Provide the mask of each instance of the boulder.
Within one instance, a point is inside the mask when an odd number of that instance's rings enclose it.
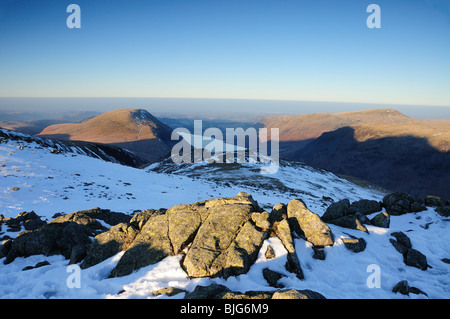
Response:
[[[273,223],[272,228],[273,231],[281,241],[288,253],[287,258],[286,269],[291,272],[296,274],[299,279],[304,279],[303,271],[302,271],[298,257],[296,253],[291,230],[290,226],[286,218],[281,220]]]
[[[362,238],[358,238],[351,236],[351,238],[341,238],[346,248],[355,253],[358,253],[364,251],[366,247],[366,241]]]
[[[364,222],[360,219],[365,219],[357,215],[349,215],[331,221],[328,223],[334,224],[334,225],[346,228],[354,229],[362,231],[368,233],[368,232],[367,228],[363,225]]]
[[[425,197],[424,202],[426,206],[442,206],[445,204],[445,200],[441,199],[442,198],[435,196],[429,195]]]
[[[26,257],[39,254],[48,255],[60,254],[69,259],[72,254],[72,249],[76,248],[78,250],[83,249],[86,253],[91,243],[90,237],[93,236],[92,229],[85,225],[79,224],[75,221],[57,221],[55,220],[36,230],[21,232],[13,241],[5,261],[5,265],[11,262],[17,257]]]
[[[390,215],[385,212],[381,212],[375,216],[370,220],[370,223],[374,226],[386,228],[389,228],[390,224]]]
[[[83,261],[80,266],[83,269],[93,266],[113,256],[119,252],[127,249],[138,233],[138,230],[132,226],[125,223],[121,223],[112,227],[107,231],[97,235],[95,238],[93,243],[88,252],[86,257]]]
[[[14,220],[25,225],[30,221],[35,221],[31,230],[27,230],[19,234],[13,241],[10,249],[6,258],[5,263],[10,263],[17,257],[26,257],[39,254],[49,255],[60,254],[67,258],[72,263],[81,261],[86,255],[92,243],[90,238],[107,229],[102,224],[97,221],[97,217],[108,223],[114,223],[123,220],[128,220],[132,217],[121,213],[116,213],[98,208],[95,208],[90,210],[82,211],[60,216],[56,218],[47,224],[43,223],[37,215],[33,212],[19,214]]]
[[[349,212],[352,214],[359,213],[365,215],[371,214],[382,210],[382,203],[378,201],[374,200],[362,199],[360,200],[352,203],[349,208]]]
[[[334,242],[332,233],[330,229],[321,219],[318,215],[310,211],[306,206],[304,202],[299,199],[292,199],[287,206],[287,213],[289,224],[292,230],[316,246],[331,246]]]
[[[396,240],[390,239],[390,241],[399,253],[400,252],[403,256],[407,251],[408,249],[412,248],[411,242],[408,236],[406,235],[402,232],[394,232],[390,235],[395,236]]]
[[[184,299],[223,299],[221,298],[231,290],[227,288],[228,287],[222,285],[213,283],[214,284],[212,284],[208,286],[196,286],[194,290],[191,292],[186,293]]]
[[[404,259],[404,263],[409,266],[413,266],[422,270],[426,270],[429,266],[427,263],[427,257],[417,250],[412,248],[411,242],[408,236],[407,236],[402,232],[395,232],[390,235],[395,236],[396,240],[390,239],[390,241],[396,249],[399,252],[403,255]]]
[[[289,289],[285,289],[283,290],[279,290],[274,293],[272,297],[272,299],[326,299],[323,295],[317,292],[308,289],[302,290]]]
[[[210,270],[212,276],[219,276],[225,278],[232,276],[237,276],[241,274],[246,273],[257,258],[258,254],[263,242],[266,238],[267,232],[261,230],[255,225],[251,221],[247,221],[239,231],[234,239],[226,250],[218,256],[211,265]]]
[[[268,268],[264,268],[263,271],[263,276],[270,286],[277,288],[282,288],[285,286],[281,284],[278,284],[278,280],[286,276],[278,272],[272,270]]]
[[[412,266],[418,268],[422,270],[426,270],[428,267],[427,260],[426,256],[422,254],[422,253],[415,249],[411,248],[407,250],[406,254],[404,254],[404,263],[409,266]]]
[[[426,208],[422,201],[417,200],[413,198],[409,195],[405,193],[395,192],[396,193],[391,193],[384,196],[383,201],[383,205],[386,209],[387,213],[391,215],[400,215],[413,212],[419,212],[425,210]]]
[[[323,295],[317,292],[307,289],[302,290],[288,289],[279,289],[274,292],[264,291],[246,291],[245,293],[235,292],[223,285],[213,283],[208,286],[196,286],[194,290],[191,292],[186,293],[184,299],[326,299]]]
[[[406,280],[402,280],[396,284],[392,290],[395,293],[400,293],[404,295],[409,295],[409,293],[419,294],[423,294],[427,296],[428,296],[426,293],[419,289],[415,287],[410,287],[407,281]]]
[[[450,217],[450,205],[445,205],[447,206],[440,206],[435,209],[436,212],[440,215],[444,217]]]
[[[322,216],[321,219],[326,222],[328,222],[341,218],[345,216],[349,213],[350,205],[350,201],[347,199],[343,199],[330,205]]]

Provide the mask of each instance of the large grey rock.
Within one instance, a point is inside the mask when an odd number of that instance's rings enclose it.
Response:
[[[333,245],[334,241],[332,233],[329,227],[321,219],[318,215],[310,211],[306,206],[304,202],[298,199],[292,199],[287,206],[287,210],[288,220],[292,230],[316,246],[329,246]]]
[[[183,262],[183,266],[189,276],[194,277],[217,276],[222,276],[227,277],[231,275],[246,272],[248,268],[254,261],[265,237],[267,232],[256,227],[251,219],[252,214],[259,207],[249,194],[241,193],[237,197],[231,198],[215,199],[206,201],[205,206],[209,212],[208,216],[199,228],[190,248]]]

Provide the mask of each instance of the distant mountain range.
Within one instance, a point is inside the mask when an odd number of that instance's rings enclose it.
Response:
[[[450,198],[448,183],[450,179],[450,119],[432,120],[420,120],[405,115],[394,109],[369,110],[337,113],[316,113],[293,116],[273,116],[263,117],[254,127],[279,128],[280,144],[280,158],[288,160],[300,161],[312,166],[325,169],[355,181],[372,183],[391,191],[402,191],[416,196],[433,195]],[[170,139],[172,128],[167,125],[187,127],[192,133],[193,119],[165,119],[161,121],[144,109],[119,109],[98,115],[85,113],[70,114],[63,118],[49,120],[51,125],[47,126],[40,132],[33,132],[37,136],[73,142],[77,141],[126,149],[140,158],[139,163],[148,162],[155,162],[167,156],[174,142]],[[16,121],[10,128],[1,121],[0,126],[31,134],[28,130],[34,130],[47,123],[43,119],[40,123]],[[225,127],[250,127],[252,123],[234,122],[224,118],[222,121],[205,121],[205,128],[213,126],[225,131]],[[73,123],[84,116],[88,118],[83,122]],[[63,123],[64,119],[71,123]]]
[[[393,109],[378,109],[365,111],[338,113],[319,113],[295,116],[282,116],[266,117],[261,120],[265,127],[278,127],[280,131],[280,156],[287,159],[302,161],[309,165],[323,168],[338,174],[356,177],[372,182],[393,191],[403,191],[419,196],[431,194],[450,198],[450,191],[448,184],[450,177],[450,120],[420,120],[409,117]]]

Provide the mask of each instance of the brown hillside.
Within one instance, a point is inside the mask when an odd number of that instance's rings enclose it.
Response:
[[[38,135],[41,136],[67,140],[73,140],[109,144],[122,147],[131,151],[150,161],[154,161],[164,156],[170,151],[169,147],[171,130],[169,127],[158,120],[145,110],[137,109],[119,109],[113,111],[107,112],[80,123],[68,123],[52,125],[47,127]]]

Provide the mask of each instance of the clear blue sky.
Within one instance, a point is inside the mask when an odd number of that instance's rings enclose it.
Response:
[[[276,0],[125,0],[114,1],[92,0],[56,0],[50,1],[0,0],[0,97],[180,97],[293,100],[431,105],[450,105],[450,0],[363,1],[359,0],[324,1]],[[71,2],[81,6],[81,29],[69,29],[66,25],[66,8]],[[366,8],[371,2],[381,6],[381,29],[369,29],[366,25]]]

